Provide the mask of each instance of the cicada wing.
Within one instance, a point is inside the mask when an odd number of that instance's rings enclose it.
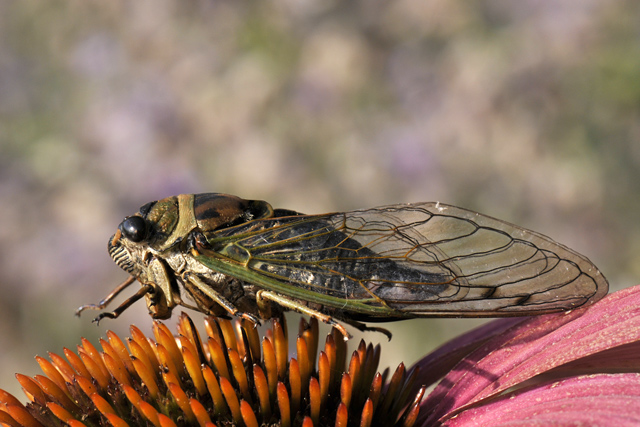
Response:
[[[434,262],[448,270],[453,278],[451,285],[461,291],[454,293],[439,293],[435,299],[403,301],[402,293],[415,285],[422,287],[422,283],[401,283],[384,294],[385,300],[394,308],[423,316],[436,315],[500,316],[533,314],[571,309],[601,298],[608,292],[608,284],[605,278],[587,258],[540,234],[478,213],[451,206],[435,203],[412,204],[379,208],[379,223],[389,223],[392,236],[373,241],[362,242],[372,250],[396,261],[398,265],[418,271]]]
[[[209,236],[211,244],[222,254],[251,270],[251,280],[260,286],[269,287],[276,283],[280,284],[278,291],[286,295],[299,298],[301,289],[308,299],[336,308],[344,308],[357,318],[388,317],[449,316],[498,316],[523,315],[571,309],[602,297],[608,290],[606,279],[588,259],[542,235],[472,211],[436,203],[421,203],[390,206],[344,213],[289,217],[259,220]]]

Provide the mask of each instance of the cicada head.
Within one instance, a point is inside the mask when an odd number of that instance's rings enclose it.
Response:
[[[168,255],[159,250],[173,233],[177,226],[179,215],[178,197],[172,197],[144,205],[137,213],[124,219],[120,224],[115,234],[108,241],[108,252],[117,265],[137,279],[140,283],[151,286],[150,291],[145,295],[150,313],[154,318],[166,318],[170,316],[172,304],[172,285],[175,281],[174,275],[163,259]]]
[[[157,319],[165,319],[170,317],[174,304],[173,291],[175,283],[175,275],[162,258],[150,245],[153,234],[153,227],[158,224],[152,224],[139,213],[123,220],[115,234],[110,239],[108,245],[108,251],[115,263],[134,277],[141,283],[147,286],[145,297],[150,315]]]

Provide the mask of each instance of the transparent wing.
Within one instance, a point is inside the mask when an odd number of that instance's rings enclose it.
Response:
[[[608,290],[607,280],[588,259],[542,235],[478,213],[447,205],[432,203],[420,203],[388,206],[344,213],[276,218],[256,221],[213,233],[206,237],[214,250],[252,270],[255,284],[262,285],[261,277],[284,283],[295,289],[358,303],[347,308],[351,313],[375,317],[380,312],[368,308],[389,308],[388,317],[467,316],[502,316],[534,314],[575,308],[604,296]],[[327,301],[327,305],[339,308],[339,303]]]

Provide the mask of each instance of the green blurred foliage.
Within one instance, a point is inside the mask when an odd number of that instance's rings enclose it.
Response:
[[[150,321],[141,303],[117,320],[94,327],[87,316],[77,320],[71,315],[77,306],[98,300],[125,277],[106,255],[106,241],[122,218],[148,201],[179,193],[211,191],[268,200],[275,206],[316,213],[414,201],[438,200],[470,208],[540,231],[590,257],[617,288],[635,285],[640,274],[640,187],[640,6],[632,0],[588,1],[557,4],[551,1],[292,1],[54,1],[22,0],[0,2],[0,241],[0,386],[16,392],[13,372],[38,373],[32,355],[76,345],[81,334],[96,340],[108,327],[124,335],[130,321],[147,328]],[[398,350],[389,363],[412,362],[450,334],[469,328],[470,322],[422,320],[393,325]]]

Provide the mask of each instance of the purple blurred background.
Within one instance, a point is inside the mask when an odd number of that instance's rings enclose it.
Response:
[[[552,1],[309,1],[136,1],[82,2],[24,0],[0,3],[0,316],[0,387],[21,396],[13,373],[39,374],[33,355],[75,347],[82,335],[94,342],[109,328],[127,337],[130,322],[148,331],[150,320],[141,302],[116,321],[91,324],[92,312],[78,320],[72,314],[79,305],[98,301],[127,276],[109,259],[105,245],[121,219],[146,202],[178,193],[223,192],[271,202],[274,206],[315,213],[371,207],[384,204],[434,200],[459,205],[542,232],[588,256],[608,277],[614,290],[639,283],[640,271],[640,5],[633,1],[585,1],[558,4]],[[393,325],[396,354],[385,353],[390,363],[412,362],[435,345],[479,322],[454,320],[412,321]],[[366,334],[368,341],[387,341],[376,334]]]

